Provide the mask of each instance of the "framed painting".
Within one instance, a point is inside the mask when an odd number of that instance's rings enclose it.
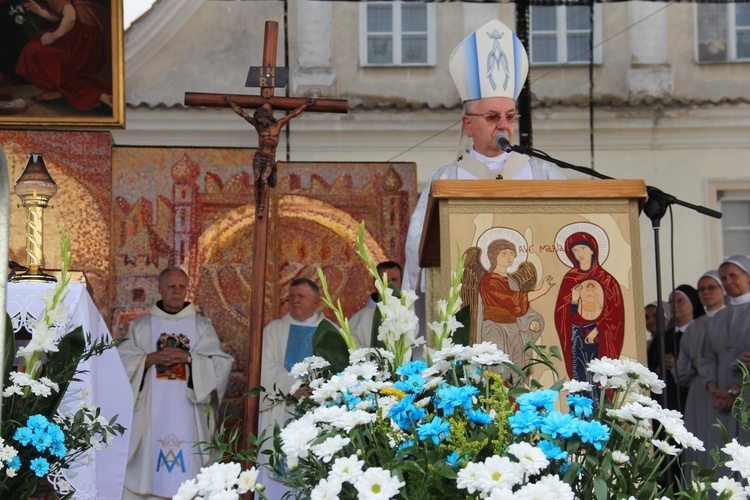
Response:
[[[472,342],[490,341],[498,345],[518,367],[528,366],[532,352],[525,349],[528,343],[558,347],[563,359],[556,363],[557,376],[591,382],[585,365],[594,358],[627,358],[646,363],[646,346],[640,254],[639,204],[645,201],[646,191],[642,181],[568,181],[434,181],[422,245],[422,265],[432,266],[430,293],[438,298],[445,297],[460,253],[466,258],[461,291],[463,301],[471,305]],[[552,383],[553,374],[535,366],[537,380]],[[428,294],[427,303],[433,303]]]
[[[124,74],[122,0],[0,0],[0,127],[25,128],[124,128]]]

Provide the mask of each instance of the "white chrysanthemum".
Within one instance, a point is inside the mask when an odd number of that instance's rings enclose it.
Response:
[[[11,478],[16,476],[17,472],[17,469],[12,468],[8,468],[6,471],[6,475]]]
[[[463,359],[464,352],[471,348],[458,344],[442,348],[440,351],[431,351],[431,358],[433,363],[437,363],[441,361],[451,361],[454,359]],[[449,369],[451,365],[449,363],[448,367]]]
[[[46,397],[50,396],[52,392],[51,388],[41,383],[36,381],[32,381],[30,385],[30,389],[33,394],[37,396]]]
[[[665,454],[674,456],[678,454],[681,450],[665,441],[657,439],[653,439],[651,442],[654,446]]]
[[[744,499],[748,498],[748,493],[743,488],[742,484],[734,479],[724,476],[717,481],[711,484],[711,486],[719,495],[724,494],[729,494],[728,499]]]
[[[182,483],[179,488],[176,494],[172,498],[175,500],[192,500],[195,496],[199,494],[199,489],[196,483],[196,479],[190,479]]]
[[[344,372],[339,375],[335,375],[312,391],[311,399],[317,403],[322,404],[330,400],[335,401],[341,394],[357,384],[357,376],[351,373]]]
[[[237,489],[238,493],[243,495],[249,491],[251,492],[255,492],[258,486],[257,481],[259,473],[259,469],[256,467],[252,467],[251,469],[243,471],[240,474],[237,483]]]
[[[651,422],[644,420],[645,421],[640,421],[636,427],[636,435],[640,438],[647,439],[651,439],[653,436],[653,430],[651,426]]]
[[[563,383],[562,390],[571,393],[585,392],[589,392],[593,390],[593,386],[588,382],[576,380],[571,380]]]
[[[657,418],[661,415],[659,409],[651,407],[645,406],[638,402],[631,402],[623,405],[617,409],[611,409],[607,410],[607,414],[611,417],[618,418],[627,422],[635,424],[643,420],[649,420]]]
[[[329,406],[331,407],[321,406],[314,409],[312,412],[307,414],[314,422],[323,423],[327,423],[329,424],[341,417],[348,410],[344,407],[340,406]]]
[[[378,375],[379,371],[377,364],[371,361],[367,361],[362,363],[348,366],[344,371],[350,373],[351,373],[360,379],[369,380],[373,379]]]
[[[514,493],[511,489],[505,488],[494,488],[489,494],[486,498],[489,500],[506,500],[510,498],[515,498]]]
[[[464,360],[474,364],[489,366],[498,365],[511,361],[510,357],[493,343],[485,341],[479,344],[475,344],[461,355],[466,359]]]
[[[196,477],[198,489],[203,493],[210,493],[213,495],[234,487],[241,471],[241,465],[238,463],[231,462],[229,463],[216,463],[208,467],[202,468]]]
[[[357,490],[359,499],[364,500],[386,500],[398,495],[400,490],[405,484],[396,477],[392,477],[391,472],[378,467],[372,467],[365,470],[361,476],[355,481],[354,486]]]
[[[695,450],[701,451],[705,451],[702,441],[693,434],[687,430],[683,425],[682,427],[676,428],[671,434],[672,438],[680,445],[684,448],[689,448]]]
[[[311,447],[312,452],[325,463],[329,463],[333,456],[340,451],[352,441],[348,438],[345,438],[340,435],[336,434],[318,444]]]
[[[301,418],[290,422],[281,430],[280,435],[282,442],[282,450],[286,455],[288,460],[291,458],[306,458],[312,441],[318,437],[320,431],[311,418],[306,415]]]
[[[478,463],[470,462],[457,473],[457,480],[456,485],[458,489],[466,489],[469,494],[473,494],[480,489],[480,486],[486,476],[485,468],[483,463]]]
[[[550,474],[543,477],[534,484],[547,492],[543,499],[552,498],[563,500],[575,500],[575,495],[570,485],[561,480],[558,476]]]
[[[350,394],[357,396],[361,396],[366,395],[375,394],[379,393],[382,389],[392,387],[392,382],[386,381],[369,381],[365,380],[360,382],[356,386],[349,389]]]
[[[549,461],[546,457],[545,453],[537,447],[527,442],[512,443],[508,448],[508,452],[516,458],[526,473],[530,475],[537,475],[549,465]]]
[[[376,422],[377,415],[375,414],[360,410],[352,410],[343,414],[337,419],[330,424],[333,426],[343,430],[348,433],[357,426]]]
[[[507,457],[503,457],[495,455],[487,458],[484,462],[485,476],[481,477],[480,491],[487,493],[494,488],[510,488],[522,482],[524,474],[523,468],[520,464],[513,462]]]
[[[7,387],[6,388],[3,392],[3,396],[5,397],[9,397],[15,395],[23,395],[23,390],[21,386],[16,385],[12,385]]]
[[[5,445],[1,437],[0,439],[0,461],[4,465],[6,461],[12,460],[16,456],[18,455],[18,451],[14,447],[9,445]]]
[[[731,456],[732,459],[728,461],[725,465],[732,470],[740,473],[743,478],[747,479],[750,475],[750,447],[740,445],[735,438],[722,449],[723,452]]]
[[[100,440],[96,437],[92,436],[89,440],[89,443],[91,447],[100,452],[102,448],[102,444]]]
[[[428,380],[427,380],[423,386],[423,391],[429,391],[434,389],[438,387],[444,382],[444,378],[442,377],[433,377]]]
[[[349,357],[349,361],[351,365],[357,364],[366,361],[370,359],[370,355],[376,351],[372,348],[358,348],[350,353]]]
[[[334,477],[343,482],[348,482],[353,483],[361,473],[364,465],[364,461],[358,459],[356,455],[352,455],[348,457],[341,457],[336,459],[331,467],[329,478]]]
[[[614,450],[613,452],[612,450],[612,459],[615,463],[619,464],[623,464],[629,462],[630,458],[627,454],[623,452],[618,450]]]
[[[212,493],[205,498],[208,500],[239,500],[239,496],[237,492],[233,489],[225,489]]]
[[[614,360],[607,357],[597,359],[593,359],[588,365],[587,370],[593,373],[592,380],[600,384],[602,388],[613,389],[619,389],[627,386],[628,378],[620,360]]]
[[[310,493],[310,500],[338,500],[338,496],[342,488],[342,482],[334,478],[328,478],[330,479],[323,478],[312,490]]]

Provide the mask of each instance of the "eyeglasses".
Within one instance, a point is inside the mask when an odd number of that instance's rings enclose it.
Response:
[[[509,123],[515,123],[516,120],[520,118],[521,115],[515,112],[511,112],[504,114],[499,114],[494,112],[490,112],[485,114],[465,113],[466,116],[471,116],[482,117],[489,123],[496,124],[502,119],[503,115]]]
[[[700,287],[698,288],[698,292],[712,291],[717,289],[720,287],[716,285],[712,285],[710,286],[706,286]]]

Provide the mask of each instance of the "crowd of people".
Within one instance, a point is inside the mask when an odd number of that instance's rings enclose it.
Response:
[[[742,390],[743,366],[750,368],[750,271],[750,256],[736,255],[725,259],[717,270],[709,270],[700,277],[695,287],[689,284],[681,284],[670,294],[668,304],[653,302],[645,307],[646,327],[650,336],[648,340],[648,364],[650,369],[660,375],[667,383],[663,400],[667,407],[682,413],[687,429],[704,442],[705,451],[687,450],[682,459],[682,471],[675,471],[674,478],[688,480],[701,469],[714,469],[716,464],[709,451],[724,447],[723,431],[729,440],[736,438],[741,442],[747,442],[747,433],[733,413],[733,407]],[[661,347],[663,334],[663,356]],[[746,399],[750,394],[742,394]]]

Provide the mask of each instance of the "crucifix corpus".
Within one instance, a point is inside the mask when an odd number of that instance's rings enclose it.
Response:
[[[262,331],[264,320],[265,275],[267,256],[269,190],[276,185],[276,151],[281,130],[289,121],[303,112],[321,112],[348,113],[347,101],[338,99],[312,99],[274,96],[274,88],[286,86],[288,68],[275,66],[278,37],[278,22],[266,20],[262,67],[250,67],[246,87],[257,87],[261,89],[259,96],[243,95],[231,95],[185,92],[185,105],[196,106],[230,107],[255,128],[258,134],[258,148],[253,158],[253,176],[255,185],[256,203],[253,268],[251,287],[250,340],[248,344],[248,361],[247,386],[248,390],[259,388],[261,377]],[[258,435],[258,415],[260,396],[246,398],[244,427],[246,445],[250,447],[249,434]],[[274,109],[292,111],[283,118],[276,121],[273,115]],[[252,116],[245,112],[243,108],[256,108]]]

